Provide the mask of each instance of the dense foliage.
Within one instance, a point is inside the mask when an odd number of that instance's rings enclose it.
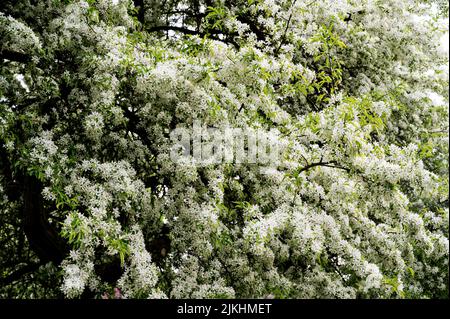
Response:
[[[22,0],[0,2],[0,297],[7,298],[219,298],[448,298],[449,222],[448,197],[448,58],[440,39],[448,31],[447,4],[414,0],[263,0],[121,1]],[[225,126],[267,132],[267,138],[282,146],[282,160],[266,164],[227,162],[201,165],[192,160],[177,164],[169,157],[173,143],[169,133],[179,126],[190,127],[199,120],[205,128]]]

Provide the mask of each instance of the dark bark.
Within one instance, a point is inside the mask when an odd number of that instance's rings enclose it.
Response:
[[[0,277],[0,286],[5,286],[15,282],[16,281],[20,280],[24,276],[39,269],[39,268],[42,264],[38,263],[40,264],[28,264],[22,267],[3,278]]]
[[[319,161],[321,162],[312,163],[305,166],[296,172],[299,174],[304,171],[308,170],[314,167],[319,166],[334,168],[345,170],[345,171],[350,172],[350,169],[345,167],[339,166],[336,161],[325,162]]]
[[[41,183],[35,178],[27,176],[23,179],[24,183],[24,216],[23,220],[24,226],[24,230],[31,248],[37,255],[42,262],[47,262],[51,261],[59,264],[63,259],[67,250],[66,245],[62,238],[59,235],[55,227],[49,223],[47,213],[44,206],[43,200],[41,195],[42,187]]]
[[[3,185],[5,189],[7,197],[12,201],[19,200],[21,192],[21,187],[19,183],[15,179],[11,168],[11,164],[8,158],[8,155],[5,149],[4,143],[0,142],[0,171],[2,174],[3,181]]]
[[[11,50],[0,49],[0,57],[3,61],[4,60],[6,59],[11,61],[24,63],[32,61],[31,60],[31,56],[27,54],[18,52],[10,51]]]
[[[210,29],[203,32],[181,27],[166,25],[160,26],[155,26],[145,29],[149,32],[166,31],[172,31],[179,32],[184,34],[193,35],[197,35],[201,37],[206,37],[210,39],[226,43],[227,44],[231,44],[238,49],[239,47],[238,43],[231,37],[236,36],[236,34],[226,34],[221,31],[213,29]],[[218,37],[219,33],[226,37],[222,39]]]
[[[145,24],[145,15],[144,0],[134,0],[133,2],[135,7],[138,8],[138,13],[137,17],[139,22],[143,25]]]

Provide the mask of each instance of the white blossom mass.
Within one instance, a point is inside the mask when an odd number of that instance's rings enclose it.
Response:
[[[449,174],[448,157],[449,97],[448,28],[448,2],[437,0],[115,0],[1,0],[0,5],[0,298],[393,298],[449,298]],[[174,161],[174,132],[187,137],[177,152],[194,155]],[[234,133],[231,144],[216,142],[227,134],[225,128]],[[214,153],[220,156],[209,161],[204,157]]]

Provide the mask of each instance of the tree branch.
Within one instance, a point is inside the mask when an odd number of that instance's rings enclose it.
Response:
[[[7,276],[5,277],[0,277],[0,286],[5,286],[10,284],[18,280],[19,280],[25,275],[32,272],[37,270],[43,264],[39,263],[35,263],[37,264],[28,264],[25,266],[13,272]]]
[[[147,32],[168,31],[173,31],[191,35],[197,35],[201,37],[206,37],[215,40],[223,42],[227,44],[231,44],[238,49],[239,45],[234,40],[227,38],[229,39],[220,39],[217,35],[221,34],[225,34],[221,31],[217,30],[208,30],[207,32],[203,32],[181,27],[166,25],[162,25],[160,26],[155,26],[147,28],[146,29]]]
[[[296,2],[296,0],[292,1],[291,10],[287,23],[286,22],[286,27],[285,29],[282,37],[278,47],[277,48],[274,53],[276,57],[278,54],[278,53],[285,41],[286,36],[289,28],[292,17],[293,14],[292,9]]]
[[[34,177],[25,176],[24,180],[23,180],[25,188],[24,195],[24,230],[30,245],[30,246],[42,262],[52,261],[58,263],[62,261],[66,252],[66,244],[52,225],[47,221],[47,213],[45,209],[41,194],[42,186],[40,182]]]
[[[13,51],[4,49],[1,49],[0,52],[0,57],[2,60],[6,60],[4,59],[11,61],[24,63],[32,61],[31,60],[31,56],[27,54]]]
[[[337,162],[335,161],[325,162],[319,161],[321,162],[312,163],[303,167],[299,170],[298,169],[298,174],[300,174],[302,172],[310,169],[317,166],[322,166],[327,167],[340,169],[350,172],[350,169],[348,168],[337,165],[336,166]]]

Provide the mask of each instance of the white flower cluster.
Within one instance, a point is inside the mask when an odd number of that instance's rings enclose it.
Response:
[[[130,243],[129,250],[130,248],[129,264],[126,265],[124,273],[118,281],[118,286],[125,292],[123,297],[138,297],[144,295],[151,295],[156,293],[160,295],[163,293],[153,290],[158,280],[158,272],[156,267],[152,262],[150,254],[146,251],[144,240],[141,231],[136,227],[128,239]]]
[[[23,53],[27,53],[34,50],[39,50],[42,46],[41,42],[31,28],[19,21],[10,16],[6,16],[0,11],[0,34],[2,34],[2,43],[0,48],[3,50],[10,50],[16,52]]]
[[[73,1],[67,5],[55,3],[39,38],[24,23],[0,13],[0,33],[7,35],[0,49],[26,53],[44,47],[43,61],[51,67],[19,68],[16,63],[0,75],[0,151],[17,161],[17,169],[40,178],[45,208],[72,250],[60,266],[64,275],[61,288],[67,298],[80,297],[87,288],[99,296],[115,291],[122,298],[262,298],[437,298],[448,292],[448,65],[436,42],[444,25],[439,17],[425,17],[429,5],[417,6],[415,1],[254,1],[244,8],[223,2],[223,32],[231,30],[229,36],[215,39],[168,34],[163,40],[158,32],[145,32],[137,25],[130,1]],[[171,159],[171,132],[178,128],[183,133],[196,122],[215,128],[232,127],[244,132],[257,132],[280,149],[280,159],[263,165],[237,161],[200,163],[195,161],[176,162]],[[16,214],[22,202],[7,203],[5,174],[0,170],[0,210],[9,216]],[[120,263],[120,274],[112,281],[103,280],[97,263]],[[156,6],[146,13],[147,24],[162,21]],[[41,19],[48,16],[42,3],[31,12]],[[19,89],[17,74],[24,74],[29,90]],[[236,138],[244,150],[250,150],[244,134]],[[246,13],[252,19],[248,24],[237,19]],[[222,137],[219,129],[208,137]],[[257,35],[254,26],[263,28]]]

